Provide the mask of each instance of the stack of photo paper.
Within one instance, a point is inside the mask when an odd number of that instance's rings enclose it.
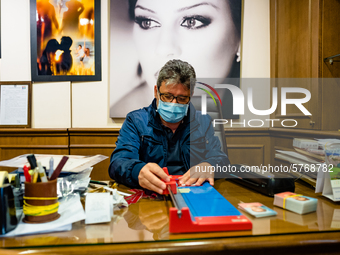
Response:
[[[317,205],[317,199],[305,196],[290,192],[285,192],[281,193],[275,194],[274,199],[274,205],[300,214],[305,214],[307,213],[316,211]]]
[[[262,217],[273,216],[277,214],[276,212],[260,203],[256,202],[252,203],[239,203],[239,208],[256,217]]]
[[[318,229],[318,216],[316,212],[315,213],[301,214],[297,214],[297,213],[286,210],[276,207],[274,209],[277,214],[277,219],[278,219],[292,223],[302,226],[308,226],[309,229]]]

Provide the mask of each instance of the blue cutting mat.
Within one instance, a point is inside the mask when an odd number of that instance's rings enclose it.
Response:
[[[178,187],[178,189],[190,189],[190,192],[186,193],[181,193],[184,200],[188,206],[191,213],[193,217],[219,216],[238,216],[242,214],[228,201],[213,187],[206,181],[202,186]]]

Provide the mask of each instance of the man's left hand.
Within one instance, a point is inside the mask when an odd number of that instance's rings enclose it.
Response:
[[[181,185],[190,186],[192,185],[199,186],[206,180],[208,180],[210,184],[210,185],[214,185],[214,173],[209,170],[211,170],[211,166],[208,162],[203,162],[199,164],[190,168],[183,176],[179,178],[180,180],[179,182]]]

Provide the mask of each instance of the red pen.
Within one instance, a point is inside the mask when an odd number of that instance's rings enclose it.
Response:
[[[24,169],[24,174],[26,181],[27,182],[31,182],[31,177],[29,173],[29,168],[25,165],[24,164],[23,171]]]

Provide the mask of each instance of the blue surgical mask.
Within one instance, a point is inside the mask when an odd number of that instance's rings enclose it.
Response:
[[[182,120],[187,114],[189,104],[183,104],[164,102],[159,99],[159,102],[157,111],[160,115],[164,121],[171,123],[176,123]]]

